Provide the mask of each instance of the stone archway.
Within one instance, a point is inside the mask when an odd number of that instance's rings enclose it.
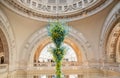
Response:
[[[1,42],[0,46],[1,46],[0,50],[2,54],[1,54],[4,58],[4,64],[9,64],[9,52],[8,43],[4,34],[0,28],[0,40]]]
[[[79,48],[78,47],[71,39],[67,38],[64,40],[64,43],[69,44],[67,45],[71,46],[75,53],[77,57],[77,61],[78,63],[82,63],[83,62],[82,59],[82,55]],[[42,50],[47,44],[51,43],[51,42],[50,38],[46,38],[48,39],[43,40],[36,50],[34,55],[35,56],[31,58],[33,58],[34,61],[34,59],[37,60],[39,59],[39,56]],[[43,42],[44,42],[44,43],[43,44]],[[33,63],[33,62],[32,61],[32,63]]]
[[[12,65],[15,65],[16,59],[12,59],[15,58],[16,49],[14,35],[12,29],[12,27],[10,25],[8,20],[4,12],[0,9],[0,34],[1,32],[0,37],[2,37],[1,40],[3,41],[3,45],[6,47],[4,49],[5,53],[5,57],[6,55],[7,57],[5,60],[6,63],[9,63],[9,70],[13,70],[11,69],[15,66]]]
[[[116,24],[111,31],[110,35],[109,35],[106,47],[107,51],[106,49],[107,53],[107,61],[110,62],[120,62],[120,42],[119,44],[120,40],[120,22]]]
[[[44,28],[42,29],[41,29],[33,34],[28,40],[25,44],[24,47],[23,51],[20,52],[22,52],[19,56],[21,57],[18,57],[22,59],[20,59],[20,63],[22,63],[20,67],[22,68],[26,68],[30,66],[32,66],[32,64],[31,64],[33,61],[34,55],[36,50],[41,43],[42,41],[43,40],[47,38],[48,38],[47,29],[48,28]],[[73,40],[74,40],[75,44],[79,46],[78,47],[81,51],[82,59],[84,62],[84,63],[88,62],[88,56],[87,58],[88,54],[88,53],[92,52],[91,46],[84,36],[83,37],[82,33],[80,33],[74,29],[72,28],[70,28],[69,31],[68,38],[69,38]]]
[[[100,40],[99,45],[99,52],[102,53],[101,56],[101,60],[103,61],[107,61],[109,60],[105,60],[109,57],[107,55],[109,54],[107,49],[105,48],[107,48],[107,44],[109,37],[110,34],[112,29],[113,29],[116,24],[117,26],[117,24],[120,19],[120,9],[119,5],[120,7],[120,3],[119,1],[117,5],[115,5],[115,6],[111,11],[107,17],[105,21],[102,29],[101,32]]]

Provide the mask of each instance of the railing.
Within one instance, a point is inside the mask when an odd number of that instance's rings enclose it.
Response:
[[[64,70],[69,69],[77,70],[80,69],[84,69],[85,67],[85,69],[89,68],[93,68],[103,70],[111,70],[120,72],[120,64],[116,63],[86,63],[72,62],[63,62],[62,67],[62,69],[66,69]],[[36,69],[41,70],[51,70],[55,69],[55,63],[47,62],[44,62],[40,63],[34,63],[34,66],[29,69],[33,69],[38,70]]]
[[[42,62],[38,63],[34,63],[34,66],[37,67],[51,67],[55,66],[55,63],[53,62]],[[63,61],[62,66],[78,66],[82,64],[83,63],[75,62],[64,62]]]

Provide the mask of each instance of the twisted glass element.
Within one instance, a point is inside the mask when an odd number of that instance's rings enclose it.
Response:
[[[55,44],[55,48],[51,47],[51,50],[50,50],[53,56],[53,58],[56,64],[56,78],[61,78],[62,76],[61,65],[62,67],[62,60],[64,57],[66,51],[66,47],[62,46],[63,40],[64,42],[65,37],[68,33],[68,25],[67,27],[66,23],[62,22],[55,21],[57,22],[51,22],[48,27],[48,34],[51,38],[54,44]]]

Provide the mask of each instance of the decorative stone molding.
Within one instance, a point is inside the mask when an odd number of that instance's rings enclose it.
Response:
[[[57,11],[58,12],[61,14],[62,13],[66,13],[75,11],[79,10],[83,8],[85,8],[98,2],[96,1],[98,0],[90,0],[92,1],[88,0],[75,0],[77,1],[73,0],[53,0],[55,1],[49,0],[28,0],[30,1],[26,0],[16,0],[23,5],[32,9],[34,9],[41,12],[48,13],[55,13],[55,15]]]
[[[118,42],[119,42],[120,32],[120,23],[118,23],[112,30],[108,38],[106,49],[108,49],[105,51],[107,51],[106,55],[107,53],[107,58],[109,62],[116,62],[118,57],[119,60],[120,59],[120,55],[119,50],[115,49],[120,46],[117,46]],[[117,56],[117,57],[116,58],[116,56]]]
[[[9,63],[9,50],[7,41],[5,36],[2,30],[0,28],[0,37],[1,41],[0,39],[1,43],[1,47],[2,45],[1,49],[3,53],[4,59],[4,63],[7,64]],[[1,62],[1,58],[0,60]]]
[[[16,54],[16,49],[14,35],[12,29],[6,16],[4,12],[3,14],[3,12],[0,8],[0,28],[2,31],[7,41],[8,49],[6,46],[7,52],[5,53],[9,54],[8,57],[9,55],[8,59],[9,61],[9,65],[13,65],[14,65],[14,64],[16,61],[17,60],[12,58],[16,58],[15,54],[16,56],[15,52]],[[10,67],[9,67],[10,69],[12,68]],[[6,44],[6,43],[5,42],[5,44]],[[13,67],[14,66],[12,66],[12,67]]]
[[[118,40],[116,46],[116,62],[119,63],[120,63],[120,37],[119,35]]]
[[[54,4],[49,4],[45,3],[41,2],[35,2],[38,0],[30,0],[30,2],[29,2],[26,0],[1,0],[1,4],[2,3],[9,8],[17,13],[26,17],[27,17],[38,20],[43,21],[56,20],[56,18],[61,20],[66,19],[64,20],[71,21],[81,19],[87,17],[96,13],[100,11],[106,7],[111,3],[114,1],[112,0],[77,0],[76,2],[72,2],[68,4],[66,3],[65,5],[61,4],[58,4],[61,6],[56,5],[56,3]],[[70,2],[68,0],[66,1]],[[58,9],[61,8],[61,10]],[[40,4],[42,3],[43,3],[44,4]],[[40,6],[41,8],[38,7]],[[69,0],[71,1],[73,0]],[[86,1],[88,2],[85,2]],[[57,9],[54,9],[55,8]]]
[[[34,61],[29,59],[33,59],[34,57],[34,53],[35,55],[36,50],[40,44],[44,39],[48,38],[47,28],[44,28],[34,33],[26,42],[23,46],[25,46],[22,48],[24,48],[19,55],[20,61],[20,63],[23,63],[19,65],[24,65],[22,66],[20,67],[23,68],[25,67],[26,69],[27,64],[30,65],[31,61]],[[84,62],[88,62],[88,60],[87,56],[88,52],[92,52],[92,48],[91,50],[92,47],[86,39],[82,34],[83,33],[80,33],[74,29],[72,27],[71,29],[70,27],[69,32],[68,38],[69,38],[75,41],[80,49],[81,51]]]
[[[111,11],[107,17],[104,23],[103,27],[101,31],[100,41],[99,46],[99,51],[103,53],[102,54],[101,58],[104,58],[101,60],[105,60],[107,57],[106,56],[108,52],[107,52],[106,48],[108,40],[109,34],[111,31],[112,27],[116,25],[116,24],[120,18],[120,11],[119,13],[120,9],[120,2],[118,2],[118,3]],[[114,35],[118,35],[116,34],[118,33],[114,34]],[[114,44],[111,45],[114,46]],[[112,54],[111,57],[113,57]],[[114,41],[113,40],[113,42],[114,42]]]

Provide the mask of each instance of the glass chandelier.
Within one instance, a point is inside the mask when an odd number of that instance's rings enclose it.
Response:
[[[56,68],[55,66],[56,72],[55,70],[56,78],[62,78],[62,72],[61,68],[62,64],[62,61],[65,55],[67,48],[62,45],[63,41],[64,41],[65,37],[68,33],[68,27],[65,21],[62,20],[62,21],[59,20],[58,15],[58,10],[56,10],[56,20],[52,21],[54,22],[49,22],[47,29],[48,31],[48,36],[50,36],[52,41],[53,41],[53,42],[55,46],[56,47],[52,47],[51,46],[50,51],[53,57],[53,61],[54,59],[56,66],[55,64]],[[55,1],[57,1],[56,4],[58,3],[58,0]]]

